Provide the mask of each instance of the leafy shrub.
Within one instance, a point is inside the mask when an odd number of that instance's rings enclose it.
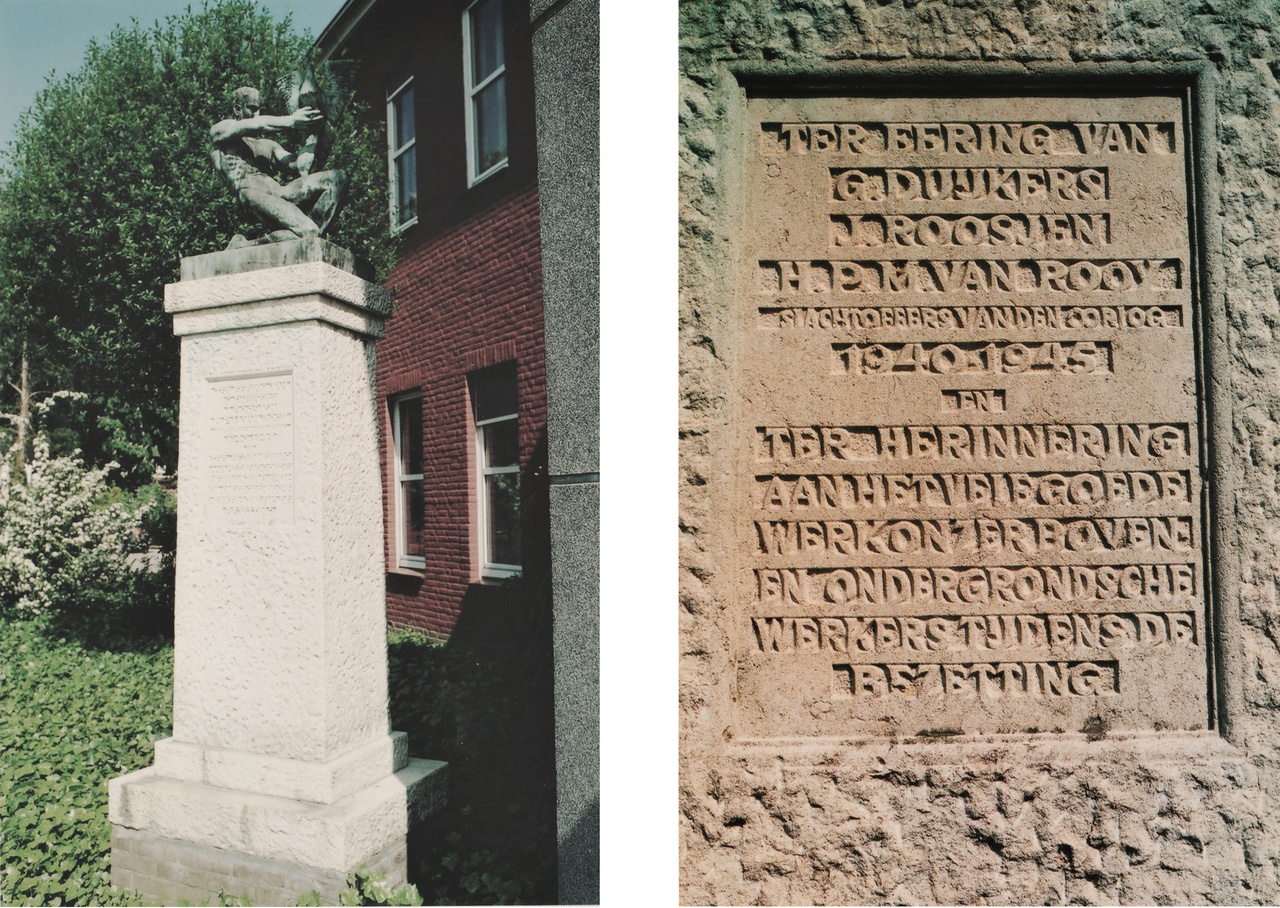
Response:
[[[173,628],[175,565],[174,558],[177,533],[176,495],[155,484],[149,484],[129,493],[111,492],[120,494],[120,506],[136,517],[126,547],[130,550],[157,549],[154,564],[128,571],[117,586],[82,594],[77,608],[62,610],[57,617],[60,629],[85,641],[105,645],[115,637],[160,634],[171,637]]]
[[[465,645],[456,637],[446,645],[409,630],[395,629],[390,633],[389,654],[392,728],[408,732],[411,754],[450,762],[447,804],[431,820],[432,828],[449,832],[429,837],[422,852],[412,854],[410,873],[431,905],[555,903],[555,791],[553,721],[550,710],[550,671],[540,663],[539,647],[529,646],[523,653]]]
[[[67,605],[84,592],[119,588],[128,575],[123,562],[130,529],[137,520],[119,505],[103,504],[108,468],[87,469],[78,456],[51,458],[47,439],[40,434],[34,441],[34,455],[27,467],[25,482],[18,482],[6,474],[0,474],[0,600],[8,617],[39,615]]]
[[[120,632],[164,632],[172,627],[172,556],[163,557],[159,572],[130,571],[124,560],[128,552],[145,550],[152,541],[163,545],[175,538],[176,514],[169,496],[152,486],[128,496],[106,482],[114,464],[94,469],[86,466],[77,450],[62,456],[52,456],[48,434],[40,430],[34,437],[24,476],[15,477],[10,469],[0,470],[0,616],[11,618],[51,616],[64,632],[85,632],[96,638]]]
[[[390,887],[383,879],[372,876],[364,870],[358,870],[348,875],[347,888],[338,894],[338,904],[342,906],[379,906],[422,905],[423,901],[414,884],[406,884],[397,888]],[[297,902],[297,906],[319,906],[323,903],[318,892],[313,891]]]
[[[0,837],[6,864],[0,879],[0,904],[137,905],[138,895],[109,887],[110,825],[107,816],[107,780],[151,763],[154,741],[169,734],[172,712],[172,648],[164,638],[117,637],[108,651],[89,649],[81,639],[49,637],[50,621],[0,619]],[[459,646],[437,644],[411,633],[393,632],[390,647],[394,727],[409,731],[414,753],[451,762],[449,803],[430,823],[447,834],[427,836],[426,849],[412,854],[411,874],[432,904],[554,903],[555,897],[554,776],[546,723],[527,661]],[[358,872],[340,897],[343,905],[423,904],[417,887],[390,888],[382,881]],[[318,894],[299,902],[319,905]]]
[[[177,513],[176,496],[157,485],[153,484],[141,488],[135,495],[135,508],[140,516],[140,527],[147,542],[151,545],[156,545],[166,552],[176,551],[177,531]]]

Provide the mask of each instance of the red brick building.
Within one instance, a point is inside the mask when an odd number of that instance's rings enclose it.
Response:
[[[528,0],[350,0],[316,42],[324,56],[359,60],[355,97],[386,120],[392,190],[389,217],[402,236],[402,256],[385,284],[395,292],[396,308],[377,347],[377,388],[382,412],[388,620],[447,638],[470,620],[491,624],[512,610],[527,615],[531,598],[545,594],[547,572],[546,389],[533,61]]]
[[[376,349],[384,476],[388,619],[457,642],[490,646],[488,660],[519,666],[521,714],[535,745],[526,752],[503,748],[521,764],[502,774],[482,773],[496,785],[553,786],[558,896],[562,904],[598,904],[599,896],[599,5],[593,0],[348,0],[316,42],[322,58],[357,60],[356,96],[386,127],[391,188],[388,215],[404,241],[400,261],[386,283],[396,293],[396,308]],[[547,773],[539,769],[538,735],[546,735]],[[524,816],[537,829],[537,807]]]

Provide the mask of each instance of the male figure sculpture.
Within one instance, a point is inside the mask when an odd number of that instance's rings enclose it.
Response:
[[[324,113],[313,107],[302,107],[290,115],[280,116],[261,115],[259,90],[244,86],[233,93],[233,117],[214,124],[210,131],[212,159],[216,170],[244,207],[268,228],[269,233],[253,242],[238,233],[230,242],[228,249],[251,244],[261,244],[322,235],[341,205],[348,183],[347,175],[341,169],[310,173],[314,155],[307,150],[296,157],[268,136],[299,126],[310,125],[323,129]],[[297,179],[282,185],[273,176],[277,173],[285,177],[296,175]],[[312,148],[315,143],[309,140],[305,147]]]

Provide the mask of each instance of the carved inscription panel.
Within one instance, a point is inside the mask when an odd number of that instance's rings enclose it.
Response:
[[[1207,609],[1194,290],[1183,100],[1158,96],[1121,98],[751,98],[745,147],[746,232],[740,292],[744,318],[737,538],[743,557],[735,636],[740,733],[757,737],[1203,729],[1209,722]]]
[[[293,382],[290,372],[209,379],[208,386],[205,510],[207,518],[215,524],[271,524],[292,523],[294,512],[294,427]]]

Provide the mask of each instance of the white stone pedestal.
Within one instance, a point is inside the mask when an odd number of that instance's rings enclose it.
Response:
[[[404,881],[406,833],[444,799],[445,764],[408,758],[405,737],[388,731],[382,492],[375,407],[373,343],[392,304],[386,291],[356,276],[350,254],[320,239],[185,258],[180,282],[167,286],[165,307],[182,339],[173,737],[157,742],[155,765],[110,782],[114,882],[166,901],[203,901],[223,890],[261,904],[286,904],[314,887],[332,893],[359,864],[375,866],[395,884]]]

